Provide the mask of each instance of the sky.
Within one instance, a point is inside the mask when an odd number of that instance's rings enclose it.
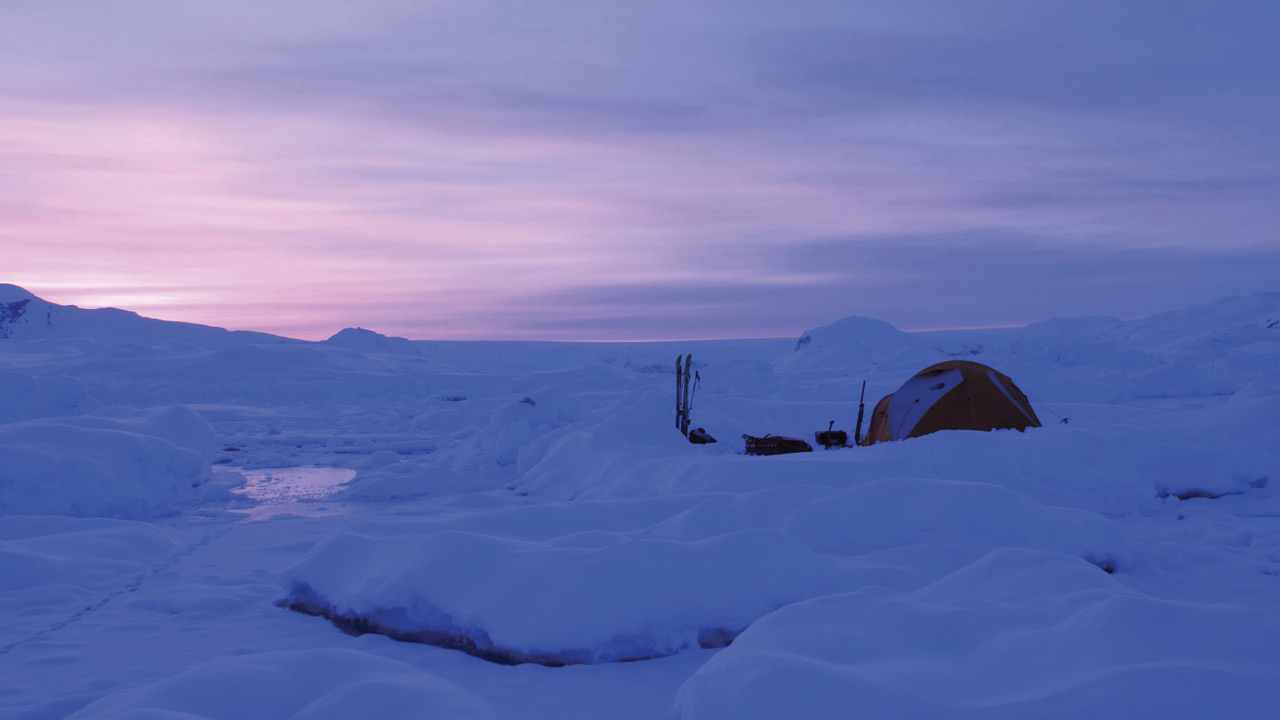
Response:
[[[1136,318],[1230,295],[1280,289],[1280,82],[1280,5],[1268,0],[987,0],[618,2],[449,0],[91,1],[0,0],[0,279],[60,304],[122,307],[149,316],[319,340],[353,326],[416,339],[638,340],[791,336],[854,314],[878,318],[908,330],[1012,326],[1054,317],[1102,314]]]

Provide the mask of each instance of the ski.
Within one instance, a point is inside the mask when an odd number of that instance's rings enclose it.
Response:
[[[855,431],[855,445],[860,445],[862,437],[861,430],[864,414],[865,405],[864,405],[866,381],[864,380],[862,384],[857,419],[857,423]]]
[[[683,382],[682,365],[683,355],[678,355],[676,362],[676,410],[675,425],[678,430],[682,430],[683,410],[682,398]]]
[[[683,396],[681,408],[682,408],[682,414],[680,430],[687,438],[690,421],[689,412],[691,377],[691,369],[692,355],[690,354],[685,356],[685,362],[682,381],[683,386],[682,391]]]

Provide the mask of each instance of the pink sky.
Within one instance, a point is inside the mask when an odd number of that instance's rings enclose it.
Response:
[[[1278,17],[1264,2],[1190,11],[1137,2],[1087,4],[1076,15],[999,3],[800,3],[786,12],[744,11],[734,4],[650,4],[602,9],[589,3],[273,3],[269,12],[240,1],[199,8],[156,1],[81,8],[21,1],[0,10],[0,240],[5,260],[0,278],[57,303],[127,308],[149,316],[319,339],[350,325],[413,338],[645,339],[784,336],[849,315],[872,315],[907,329],[1020,324],[1055,315],[1144,315],[1230,293],[1277,288],[1277,141],[1266,120],[1280,99],[1269,71],[1280,59],[1258,21]]]

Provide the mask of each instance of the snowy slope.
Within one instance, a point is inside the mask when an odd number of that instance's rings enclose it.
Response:
[[[22,341],[51,338],[72,338],[117,343],[124,341],[166,344],[189,343],[205,347],[220,346],[241,342],[286,342],[286,339],[263,333],[227,330],[199,325],[146,318],[129,311],[112,308],[90,309],[59,305],[45,301],[14,285],[0,283],[0,340],[8,339]]]

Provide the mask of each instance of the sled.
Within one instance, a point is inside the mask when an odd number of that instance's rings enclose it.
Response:
[[[762,437],[756,437],[745,434],[741,437],[745,440],[745,453],[749,455],[758,455],[762,456],[803,452],[811,452],[813,448],[806,442],[800,439],[782,436],[767,435]]]

